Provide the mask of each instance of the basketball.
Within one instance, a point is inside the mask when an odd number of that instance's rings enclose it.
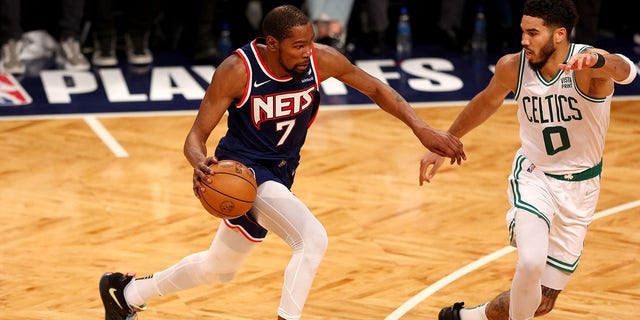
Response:
[[[203,207],[212,215],[219,218],[226,219],[235,218],[244,215],[252,206],[256,198],[257,192],[257,184],[253,172],[246,166],[238,161],[230,160],[223,160],[209,166],[213,171],[211,177],[212,183],[201,182],[206,188],[205,192],[198,191],[199,195],[199,199]]]

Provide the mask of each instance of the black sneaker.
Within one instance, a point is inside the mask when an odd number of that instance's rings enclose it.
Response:
[[[142,34],[125,34],[126,53],[128,58],[128,63],[136,65],[142,65],[151,64],[153,61],[153,56],[149,48],[149,33]]]
[[[93,65],[101,67],[112,66],[116,66],[118,63],[116,52],[116,40],[115,36],[97,36],[97,34],[94,38],[94,49],[92,57],[92,61]]]
[[[136,318],[136,312],[139,311],[144,310],[146,306],[136,307],[138,306],[130,306],[126,301],[124,294],[124,289],[134,278],[136,274],[130,273],[124,275],[121,273],[109,273],[104,274],[100,279],[99,288],[100,294],[105,310],[105,320],[130,320]]]
[[[460,309],[462,309],[464,305],[464,302],[457,302],[450,306],[444,308],[440,311],[438,316],[438,320],[459,320],[461,319],[459,313]]]

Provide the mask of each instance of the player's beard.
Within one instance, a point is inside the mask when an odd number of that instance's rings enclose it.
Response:
[[[548,61],[550,56],[554,53],[556,49],[553,42],[553,39],[550,39],[545,46],[541,48],[539,55],[541,58],[541,60],[537,62],[533,62],[529,59],[529,64],[532,69],[536,71],[540,70],[547,62]]]
[[[295,70],[295,65],[293,69],[290,69],[286,67],[285,66],[282,60],[283,59],[280,59],[280,63],[281,65],[291,77],[295,80],[299,82],[303,79],[309,75],[310,65],[307,68],[300,72]]]

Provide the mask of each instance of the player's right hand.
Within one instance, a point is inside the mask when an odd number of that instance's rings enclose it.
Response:
[[[419,185],[422,186],[424,182],[430,183],[431,179],[434,177],[438,170],[444,162],[444,157],[439,155],[432,152],[427,152],[423,157],[420,162],[420,168]],[[429,170],[429,174],[427,175],[427,170]],[[431,171],[428,169],[432,166]]]
[[[205,158],[194,167],[193,178],[193,189],[195,196],[199,198],[199,192],[205,192],[206,188],[202,185],[201,181],[205,181],[208,183],[212,183],[211,176],[213,172],[209,165],[219,162],[216,157],[211,156]]]
[[[459,138],[448,132],[443,131],[431,128],[426,131],[428,134],[427,138],[421,140],[423,144],[428,150],[441,156],[451,158],[450,163],[452,164],[456,163],[460,165],[462,161],[467,159],[466,155],[463,149],[463,145]]]

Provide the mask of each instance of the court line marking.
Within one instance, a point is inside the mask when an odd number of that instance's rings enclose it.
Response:
[[[386,317],[385,320],[397,320],[421,302],[441,289],[467,274],[474,271],[487,264],[505,255],[515,251],[516,249],[510,246],[507,246],[481,258],[453,272],[424,289],[399,307]],[[631,202],[607,209],[595,214],[593,221],[640,206],[640,200],[636,200]]]
[[[119,143],[102,124],[95,116],[84,116],[83,119],[87,124],[94,132],[113,153],[116,157],[121,158],[125,158],[129,156],[127,152]]]

